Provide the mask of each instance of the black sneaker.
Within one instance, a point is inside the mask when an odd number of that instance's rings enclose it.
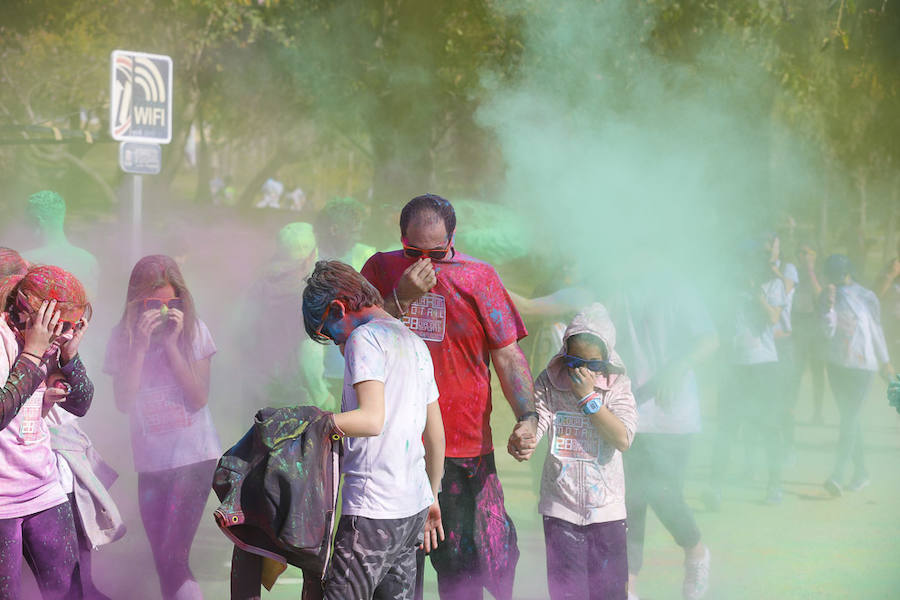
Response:
[[[823,485],[824,489],[833,497],[838,497],[842,496],[842,487],[838,482],[831,478],[829,478]]]

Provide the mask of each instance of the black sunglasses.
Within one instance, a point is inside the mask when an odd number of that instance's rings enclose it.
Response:
[[[569,355],[563,355],[563,363],[569,368],[576,369],[585,366],[591,371],[606,374],[614,370],[613,366],[608,361],[600,359],[588,360]]]

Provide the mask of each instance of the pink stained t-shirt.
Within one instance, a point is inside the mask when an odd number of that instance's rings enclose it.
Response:
[[[66,502],[67,498],[59,481],[55,455],[51,451],[49,430],[45,420],[41,415],[45,386],[43,382],[24,405],[7,427],[0,431],[0,519],[16,518],[31,515]],[[0,315],[0,342],[2,346],[0,353],[0,380],[6,382],[12,365],[19,354],[19,346],[15,336],[4,318]]]
[[[446,456],[457,458],[481,456],[493,450],[491,428],[490,350],[502,348],[525,337],[528,331],[494,268],[488,264],[460,253],[455,253],[451,259],[433,262],[438,282],[434,288],[412,304],[401,321],[426,342],[432,357],[446,439]],[[392,292],[402,274],[414,261],[399,251],[374,254],[366,263],[361,272],[379,291],[387,303],[394,302]]]
[[[163,348],[159,343],[151,343],[144,360],[139,386],[129,416],[131,439],[135,469],[138,473],[162,471],[220,458],[221,448],[208,405],[196,410],[189,407]],[[103,371],[116,377],[124,369],[129,349],[127,337],[121,326],[116,326],[112,332],[107,347]],[[197,319],[191,359],[195,361],[211,358],[217,350],[208,328],[203,321]]]

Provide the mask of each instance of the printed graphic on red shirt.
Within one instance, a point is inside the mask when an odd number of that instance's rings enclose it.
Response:
[[[19,433],[20,439],[26,444],[34,444],[41,440],[42,436],[41,426],[43,398],[43,392],[33,394],[20,410],[21,419]]]
[[[554,456],[563,459],[585,460],[592,461],[599,457],[601,438],[587,416],[582,414],[567,412],[557,412],[554,417],[554,434],[551,444],[551,451]]]
[[[412,331],[424,340],[440,342],[444,340],[446,325],[446,305],[444,297],[438,294],[428,292],[410,304],[407,314],[403,317],[402,322]]]
[[[186,428],[190,426],[191,420],[184,405],[180,389],[176,386],[150,389],[140,392],[138,401],[140,421],[145,435],[161,434]]]

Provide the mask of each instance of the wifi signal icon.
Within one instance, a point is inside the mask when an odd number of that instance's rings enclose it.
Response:
[[[112,53],[110,118],[111,134],[114,139],[122,141],[139,141],[168,143],[171,139],[172,60],[167,56],[117,50]]]

